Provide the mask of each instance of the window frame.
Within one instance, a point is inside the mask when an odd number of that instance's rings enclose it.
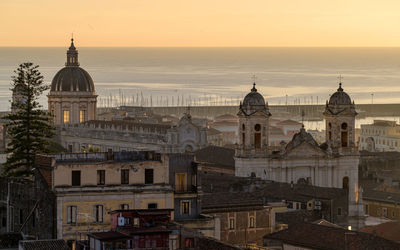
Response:
[[[71,173],[71,186],[81,186],[82,182],[81,184],[81,170],[72,170]],[[74,179],[74,172],[76,174],[79,174],[79,178],[80,179],[75,179],[78,178],[76,175]],[[78,182],[75,180],[79,180]],[[76,183],[80,182],[79,183],[79,184]]]
[[[97,185],[105,185],[105,170],[97,170]]]
[[[183,215],[190,215],[191,213],[191,202],[188,200],[182,200],[180,203],[180,214]]]
[[[130,172],[129,169],[121,169],[121,184],[129,184],[130,180],[129,176]]]
[[[98,223],[103,223],[104,221],[104,206],[102,204],[98,204],[94,206],[94,216],[93,216],[95,221],[93,222]]]
[[[235,218],[231,217],[229,219],[229,230],[234,230],[235,228]]]
[[[145,170],[144,177],[145,184],[154,184],[154,169],[150,168],[146,168]]]
[[[71,206],[67,206],[67,224],[75,224],[77,223],[78,211],[77,206],[75,205],[69,205]]]

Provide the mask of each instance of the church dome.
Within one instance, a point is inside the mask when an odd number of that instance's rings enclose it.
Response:
[[[351,99],[349,95],[345,92],[343,90],[340,82],[338,90],[330,97],[329,102],[330,105],[351,105]]]
[[[265,106],[265,101],[263,97],[259,92],[258,94],[256,87],[255,89],[255,84],[253,84],[253,89],[252,87],[251,92],[246,95],[243,101],[243,106],[245,107],[249,105],[250,106]]]
[[[64,68],[57,72],[52,81],[51,86],[51,91],[57,92],[61,91],[74,92],[94,92],[95,90],[93,81],[89,73],[80,67],[79,68],[78,56],[78,52],[74,45],[73,39],[71,39],[71,44],[67,52],[67,61]]]
[[[92,79],[88,72],[78,66],[74,67],[66,66],[57,73],[54,77],[51,84],[51,91],[71,91],[90,92],[94,92],[94,84]]]

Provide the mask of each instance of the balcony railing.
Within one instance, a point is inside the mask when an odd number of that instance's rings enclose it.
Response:
[[[191,185],[175,185],[175,193],[193,193],[197,192],[197,186]]]

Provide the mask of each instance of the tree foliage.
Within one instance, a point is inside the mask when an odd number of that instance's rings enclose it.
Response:
[[[38,101],[41,94],[50,87],[44,84],[43,77],[39,71],[37,66],[29,62],[19,65],[12,79],[12,85],[11,89],[13,93],[13,98],[11,104],[12,112],[4,118],[7,120],[6,128],[9,141],[6,150],[8,154],[7,161],[3,166],[3,170],[2,174],[6,176],[29,176],[35,163],[35,155],[39,153],[46,153],[50,152],[51,139],[54,134],[54,129],[51,124],[50,116],[42,108]]]

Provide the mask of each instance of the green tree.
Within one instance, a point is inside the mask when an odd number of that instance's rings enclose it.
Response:
[[[3,166],[3,170],[2,175],[7,176],[28,176],[32,174],[32,169],[35,163],[35,155],[39,153],[46,153],[51,152],[51,147],[52,143],[50,140],[54,135],[54,129],[51,124],[51,118],[38,102],[40,95],[50,87],[44,84],[43,77],[39,71],[37,65],[28,62],[20,65],[12,78],[12,84],[13,98],[11,104],[12,112],[4,118],[7,120],[6,128],[9,142],[5,151],[9,154],[6,162]]]

